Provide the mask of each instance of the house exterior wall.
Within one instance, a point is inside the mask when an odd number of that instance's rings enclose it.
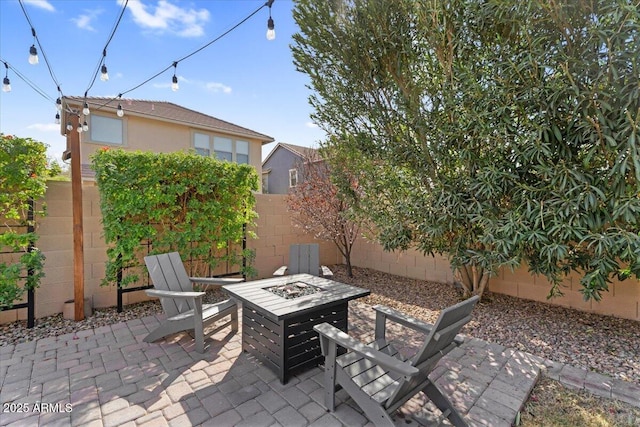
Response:
[[[268,176],[268,187],[265,192],[271,194],[288,194],[289,190],[289,170],[294,169],[301,158],[289,150],[278,146],[270,156],[262,166],[264,170],[272,169]]]
[[[44,201],[47,205],[48,215],[38,220],[39,246],[45,256],[45,276],[36,292],[36,317],[42,317],[62,312],[64,302],[74,297],[73,273],[73,251],[71,185],[67,182],[49,182]],[[543,277],[532,276],[523,265],[515,271],[504,269],[489,282],[489,290],[518,297],[606,315],[610,315],[640,321],[640,281],[631,279],[623,282],[614,281],[600,302],[593,301],[585,302],[580,292],[579,275],[572,275],[565,280],[564,297],[547,300],[546,296],[551,286]],[[256,210],[259,215],[254,231],[258,234],[258,239],[249,239],[248,247],[256,251],[255,266],[258,278],[270,277],[277,268],[288,264],[289,246],[294,243],[320,243],[321,264],[328,265],[344,262],[333,243],[322,241],[317,241],[292,224],[286,205],[286,196],[274,194],[256,194]],[[400,252],[385,252],[380,245],[361,239],[356,241],[352,255],[353,266],[368,268],[410,278],[448,283],[453,283],[453,277],[449,263],[444,256],[426,256],[415,250]],[[85,296],[92,298],[95,307],[115,306],[116,302],[116,286],[101,287],[100,283],[104,277],[107,246],[104,242],[98,188],[90,184],[83,187]],[[27,309],[0,312],[0,324],[26,319]],[[124,304],[130,304],[147,299],[143,291],[124,294]]]
[[[262,142],[256,139],[236,136],[222,132],[178,123],[156,120],[131,114],[126,114],[122,118],[124,131],[123,144],[111,144],[103,142],[96,142],[91,140],[91,131],[80,134],[81,148],[81,162],[83,171],[88,171],[91,164],[91,157],[95,152],[103,147],[120,148],[129,151],[149,151],[166,153],[180,151],[186,151],[194,149],[193,134],[197,132],[229,138],[233,140],[249,141],[249,164],[255,168],[259,176],[261,176],[262,168],[261,160]],[[92,117],[97,115],[115,119],[119,119],[116,114],[108,111],[92,112]]]

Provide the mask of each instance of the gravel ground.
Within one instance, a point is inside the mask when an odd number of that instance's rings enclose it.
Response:
[[[632,382],[640,383],[640,322],[593,314],[499,294],[486,293],[481,302],[474,310],[473,319],[463,330],[465,334],[560,362],[598,372]],[[428,322],[434,322],[441,309],[460,300],[460,295],[451,285],[404,278],[368,269],[354,268],[354,278],[347,277],[343,266],[332,266],[335,280],[370,289],[372,294],[360,301],[371,305],[384,304],[420,318]],[[24,321],[0,325],[0,346],[92,328],[163,312],[158,302],[147,302],[126,306],[124,313],[117,313],[115,308],[94,310],[94,315],[80,322],[65,320],[59,315],[38,319],[34,328],[28,330]],[[220,290],[208,292],[206,300],[217,301],[225,297]]]

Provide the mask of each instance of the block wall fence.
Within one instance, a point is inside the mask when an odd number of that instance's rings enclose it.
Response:
[[[43,201],[47,206],[47,216],[39,219],[38,231],[40,238],[37,245],[45,255],[45,276],[36,292],[36,317],[40,318],[62,312],[65,301],[73,299],[73,248],[71,198],[71,185],[67,182],[49,182],[47,192]],[[546,296],[550,288],[545,278],[530,275],[525,266],[515,271],[504,270],[490,280],[489,287],[491,291],[586,311],[640,321],[640,282],[636,280],[613,283],[601,302],[585,302],[579,292],[580,286],[578,276],[569,277],[565,282],[564,297],[547,300]],[[294,243],[305,243],[316,242],[320,244],[321,264],[328,265],[342,263],[343,259],[333,243],[315,240],[312,236],[305,234],[291,223],[284,195],[266,194],[256,194],[256,210],[259,214],[254,231],[259,238],[248,240],[248,247],[256,251],[255,266],[259,278],[269,277],[279,267],[288,263],[289,246]],[[95,308],[116,306],[116,289],[114,285],[105,287],[99,285],[105,273],[106,247],[103,236],[98,188],[91,184],[83,187],[85,297],[90,298]],[[352,264],[357,267],[365,267],[405,277],[440,282],[453,283],[453,276],[447,259],[440,256],[425,256],[416,251],[396,252],[384,252],[380,245],[359,238],[354,248]],[[26,308],[0,312],[0,324],[26,319]],[[123,294],[124,305],[148,300],[143,291]]]

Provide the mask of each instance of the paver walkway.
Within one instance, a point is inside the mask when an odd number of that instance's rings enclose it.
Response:
[[[358,426],[371,425],[358,408],[342,391],[338,392],[338,406],[333,414],[323,408],[322,370],[317,368],[294,377],[285,385],[281,385],[275,375],[254,359],[241,351],[241,335],[223,331],[215,335],[206,354],[201,356],[193,350],[193,339],[180,333],[168,341],[149,344],[141,340],[158,322],[157,317],[146,317],[114,325],[0,348],[0,426],[187,426]],[[431,377],[443,388],[471,425],[510,426],[542,370],[568,384],[629,402],[640,402],[640,387],[544,360],[534,356],[476,339],[469,339],[465,344],[447,355]],[[433,405],[422,397],[416,397],[403,406],[396,417],[399,426],[429,425],[435,417],[429,412]],[[369,306],[351,302],[350,307],[350,332],[366,340],[373,331],[373,310]],[[403,336],[403,352],[411,353],[421,341],[419,336]]]

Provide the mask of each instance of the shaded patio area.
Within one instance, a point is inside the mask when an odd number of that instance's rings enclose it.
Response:
[[[284,386],[272,372],[241,350],[241,333],[230,335],[227,328],[208,339],[209,347],[205,355],[193,351],[194,342],[188,335],[178,334],[168,340],[149,344],[141,340],[158,322],[158,316],[147,317],[66,335],[0,347],[0,400],[5,410],[0,419],[0,425],[160,426],[165,425],[244,426],[355,426],[372,425],[342,390],[338,392],[336,413],[328,413],[323,406],[323,371],[318,368],[296,375]],[[543,369],[547,368],[554,375],[574,380],[581,375],[581,370],[554,363],[526,353],[470,338],[459,348],[447,354],[432,376],[471,425],[510,426]],[[436,418],[428,411],[433,407],[420,394],[402,407],[396,418],[398,425],[428,425]],[[350,332],[366,341],[373,332],[374,312],[369,305],[351,302],[349,310]],[[404,329],[402,353],[411,354],[421,340],[420,336],[407,336]]]

